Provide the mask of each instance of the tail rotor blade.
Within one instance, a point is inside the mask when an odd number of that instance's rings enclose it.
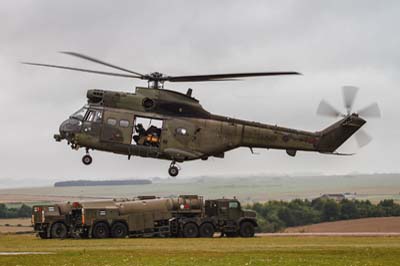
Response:
[[[380,118],[381,116],[380,108],[379,107],[377,103],[375,102],[365,107],[358,111],[358,114],[362,117],[376,118]]]
[[[366,131],[362,129],[361,129],[357,131],[355,135],[355,140],[356,138],[357,143],[360,148],[365,146],[372,141],[372,137],[366,133]]]
[[[317,110],[317,114],[323,116],[333,117],[337,117],[342,115],[339,111],[330,104],[324,100],[322,100],[319,105]]]
[[[358,88],[353,86],[344,86],[342,89],[344,105],[347,111],[347,114],[350,114],[355,100],[357,94]]]

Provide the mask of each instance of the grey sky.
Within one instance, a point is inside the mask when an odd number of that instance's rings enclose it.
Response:
[[[384,116],[379,120],[370,120],[365,129],[375,138],[367,147],[358,150],[352,138],[340,151],[358,153],[352,157],[338,157],[301,152],[293,159],[283,151],[259,150],[260,155],[253,155],[246,149],[240,149],[226,154],[226,158],[184,163],[180,177],[206,175],[320,172],[326,173],[371,172],[400,172],[398,156],[400,127],[398,123],[399,105],[400,37],[398,33],[400,1],[117,1],[0,1],[0,85],[1,130],[0,149],[0,188],[24,180],[28,185],[63,179],[88,178],[117,178],[167,176],[168,161],[135,158],[128,162],[127,157],[101,152],[93,152],[94,162],[90,167],[82,166],[81,159],[84,151],[72,151],[66,145],[54,142],[52,135],[57,132],[60,123],[86,102],[86,90],[93,88],[132,91],[136,85],[146,85],[141,81],[20,65],[19,61],[30,61],[107,70],[91,63],[57,53],[63,50],[81,52],[139,72],[159,71],[170,75],[258,71],[301,71],[305,76],[259,78],[236,82],[167,84],[167,88],[183,91],[190,87],[205,108],[214,113],[245,119],[314,131],[324,128],[335,121],[315,116],[315,112],[319,102],[323,97],[342,111],[341,85],[354,85],[361,88],[354,107],[358,109],[377,100]]]

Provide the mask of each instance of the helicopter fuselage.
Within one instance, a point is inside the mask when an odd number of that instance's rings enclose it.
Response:
[[[175,91],[137,87],[135,93],[94,90],[87,91],[88,104],[81,110],[79,116],[72,116],[60,126],[60,134],[55,135],[56,140],[66,139],[73,149],[85,148],[110,152],[131,156],[149,157],[170,160],[174,162],[180,162],[199,159],[206,160],[209,156],[224,158],[224,153],[239,147],[257,148],[278,149],[286,150],[288,155],[295,156],[297,151],[315,151],[323,153],[332,153],[346,140],[364,124],[366,121],[354,114],[345,117],[325,130],[314,132],[304,131],[226,117],[212,114],[205,110],[195,98],[191,97],[191,90],[186,95]]]

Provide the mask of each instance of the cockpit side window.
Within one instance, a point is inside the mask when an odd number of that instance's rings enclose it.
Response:
[[[78,111],[71,115],[71,118],[74,118],[78,120],[82,121],[85,116],[86,113],[88,109],[85,107],[82,108],[78,110]]]
[[[85,121],[92,122],[101,122],[102,116],[102,111],[100,110],[89,110],[86,116]]]
[[[94,122],[95,114],[96,112],[94,110],[90,110],[88,113],[88,115],[86,117],[86,121],[92,122],[93,120]]]

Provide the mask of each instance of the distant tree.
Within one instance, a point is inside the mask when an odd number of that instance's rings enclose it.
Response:
[[[338,219],[339,219],[339,213],[340,215],[339,207],[338,203],[333,200],[326,200],[323,206],[322,215],[322,221],[334,221]]]
[[[18,208],[17,215],[19,217],[30,217],[32,213],[32,208],[24,204],[23,203],[19,209]]]
[[[7,216],[7,210],[8,212],[6,205],[4,204],[0,204],[0,218],[6,218]]]
[[[359,211],[355,202],[350,200],[345,199],[340,202],[340,218],[343,219],[355,219],[360,217],[359,212]]]

